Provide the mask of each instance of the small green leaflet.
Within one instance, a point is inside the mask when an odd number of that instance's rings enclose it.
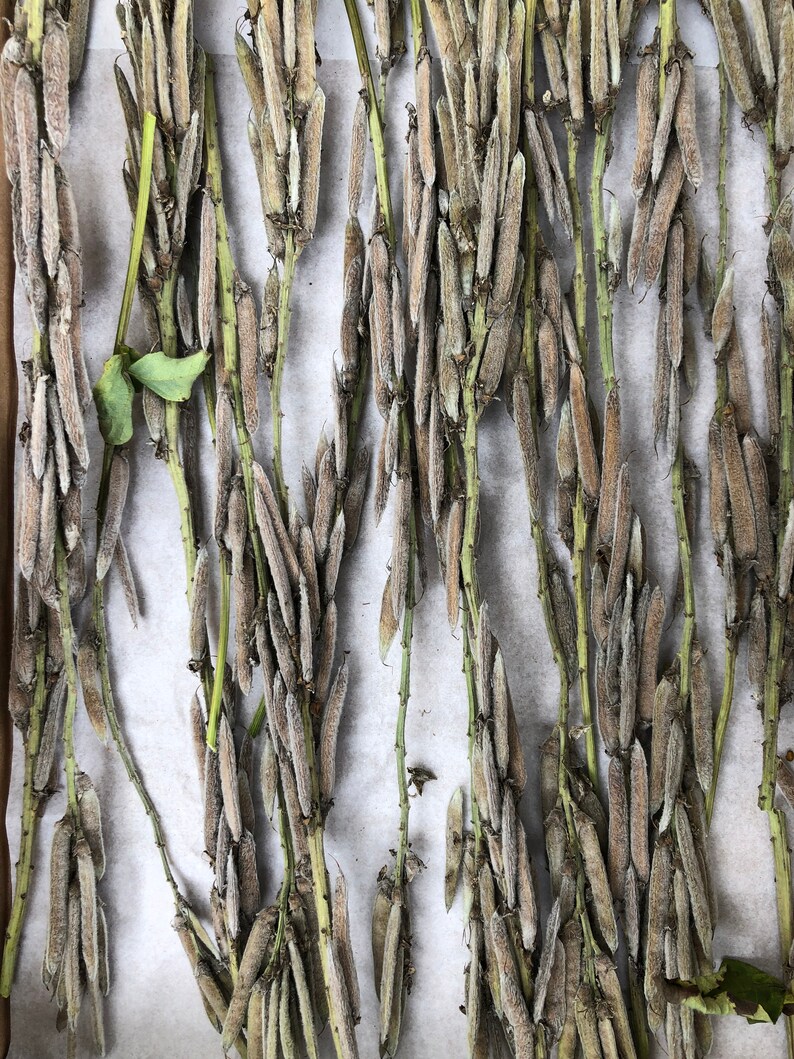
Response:
[[[102,374],[92,390],[96,406],[100,429],[106,444],[115,446],[124,444],[131,438],[133,430],[132,419],[133,387],[124,369],[124,357],[114,353],[105,363]]]
[[[209,358],[209,352],[200,351],[182,358],[168,357],[162,350],[144,355],[129,364],[129,375],[166,400],[177,402],[187,400],[190,396],[194,381],[203,371]]]
[[[782,981],[741,960],[726,957],[717,970],[711,973],[688,981],[679,980],[675,983],[682,990],[681,1002],[686,1006],[709,1015],[739,1015],[751,1022],[775,1023],[783,1012],[789,1013],[794,1012],[794,998]]]

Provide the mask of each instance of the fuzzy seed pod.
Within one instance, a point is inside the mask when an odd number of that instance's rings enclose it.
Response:
[[[102,522],[96,557],[96,576],[99,581],[103,580],[110,568],[117,545],[127,494],[129,479],[129,465],[125,455],[117,449],[113,455],[108,483],[105,514]]]
[[[570,403],[576,444],[578,468],[584,491],[592,501],[599,496],[600,478],[587,399],[584,376],[578,364],[572,364],[570,371]]]
[[[681,67],[679,61],[673,61],[666,72],[664,87],[664,93],[659,112],[654,138],[651,171],[651,178],[654,185],[658,184],[659,178],[666,158],[681,80]]]
[[[691,56],[687,54],[683,57],[681,65],[680,86],[676,103],[674,120],[677,139],[681,152],[686,176],[696,191],[702,180],[703,171],[702,160],[696,125],[696,92],[694,63]]]
[[[731,519],[734,537],[734,549],[738,559],[748,561],[755,557],[757,550],[757,537],[753,504],[746,472],[737,433],[737,426],[732,407],[728,407],[723,414],[722,437],[723,461],[730,503]]]
[[[636,198],[640,199],[646,189],[647,179],[650,173],[653,154],[659,89],[658,84],[659,80],[658,57],[649,51],[643,58],[638,70],[636,90],[636,112],[637,118],[635,155],[631,178],[631,186]]]
[[[656,280],[661,270],[670,224],[683,184],[685,174],[682,156],[678,145],[674,143],[668,150],[665,163],[659,180],[654,204],[649,223],[645,259],[645,284],[651,286]]]

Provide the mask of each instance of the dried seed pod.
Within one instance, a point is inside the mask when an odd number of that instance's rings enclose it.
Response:
[[[635,155],[631,178],[631,186],[636,198],[640,199],[646,189],[647,179],[650,173],[654,149],[654,141],[657,124],[656,120],[659,90],[659,68],[658,57],[652,52],[648,52],[643,58],[638,70],[636,89],[636,112],[637,118]]]
[[[728,537],[728,488],[723,457],[722,432],[718,419],[713,417],[709,426],[708,447],[709,473],[709,505],[711,529],[715,552],[720,555]]]
[[[553,179],[551,165],[546,153],[535,112],[529,107],[524,110],[524,119],[526,135],[536,184],[550,223],[553,224],[556,218],[556,210]]]
[[[754,696],[758,699],[762,698],[765,679],[767,658],[767,630],[766,611],[762,593],[755,592],[751,603],[748,639],[748,673]]]
[[[728,341],[734,322],[734,308],[733,303],[735,270],[732,265],[726,269],[722,285],[715,302],[711,318],[711,333],[715,349],[715,355],[721,353]]]
[[[748,561],[754,557],[757,551],[757,537],[753,505],[745,467],[738,438],[736,421],[731,405],[723,413],[722,428],[722,439],[723,459],[730,503],[731,517],[734,539],[734,548],[737,558]]]
[[[605,605],[607,614],[611,614],[622,590],[630,542],[632,525],[631,488],[630,475],[628,463],[624,462],[619,472],[614,512],[614,523],[612,539],[612,551],[606,585],[605,596]]]
[[[680,86],[676,103],[674,119],[676,135],[681,152],[685,170],[688,179],[695,189],[699,188],[703,173],[702,160],[696,125],[696,92],[694,62],[688,53],[682,57],[680,69]]]
[[[610,760],[608,774],[609,826],[608,862],[608,876],[613,895],[618,901],[624,898],[624,886],[630,858],[629,825],[629,809],[626,794],[622,764],[618,758],[614,757]]]
[[[450,627],[454,631],[457,626],[459,607],[460,573],[460,558],[464,524],[465,506],[461,499],[457,499],[452,502],[447,519],[446,532],[446,583],[447,615]]]
[[[691,715],[692,737],[695,767],[701,788],[705,794],[710,790],[713,776],[713,762],[714,744],[711,694],[704,654],[699,642],[696,640],[693,646],[691,683]]]
[[[794,14],[788,5],[783,4],[781,13],[777,81],[777,96],[775,112],[775,132],[776,164],[781,167],[787,164],[794,142]],[[774,75],[771,66],[771,56],[767,55],[768,72],[771,80]],[[762,11],[759,28],[765,29],[765,22]],[[763,39],[765,34],[759,33],[755,40]]]
[[[199,663],[203,657],[206,646],[206,611],[208,591],[208,555],[206,546],[202,546],[198,551],[190,595],[190,609],[189,632],[188,637],[192,659]]]
[[[660,681],[656,690],[654,701],[649,783],[649,805],[651,813],[656,813],[662,805],[665,792],[665,774],[670,738],[670,731],[674,714],[678,706],[678,693],[677,682],[670,673],[665,673]]]
[[[103,580],[111,566],[119,536],[129,481],[129,465],[125,455],[118,448],[113,454],[108,482],[105,511],[101,526],[96,559],[96,576],[98,580]]]
[[[50,876],[49,909],[46,945],[44,959],[44,969],[50,980],[57,974],[65,952],[67,936],[69,881],[73,829],[71,820],[65,816],[54,825],[50,861]]]
[[[570,398],[572,418],[576,443],[578,469],[584,491],[592,501],[599,497],[600,478],[587,399],[586,386],[583,374],[578,364],[572,364],[570,370]]]
[[[80,892],[80,944],[83,961],[89,981],[96,981],[99,967],[98,956],[96,880],[91,850],[86,839],[78,836],[74,848]]]
[[[794,500],[789,507],[783,540],[780,550],[778,568],[778,595],[781,601],[785,601],[791,589],[792,572],[794,571]]]
[[[242,822],[237,774],[236,755],[231,728],[225,714],[221,713],[218,731],[218,765],[224,812],[232,838],[235,842],[239,842],[242,832]]]
[[[675,831],[678,851],[680,855],[687,886],[694,925],[707,960],[711,961],[712,935],[712,923],[705,883],[701,869],[688,816],[685,809],[681,808],[675,812]]]
[[[663,1015],[665,1003],[662,987],[662,980],[664,972],[664,945],[670,901],[670,891],[672,883],[672,853],[670,839],[663,838],[657,843],[654,853],[648,893],[648,914],[645,971],[645,996],[654,1015],[659,1018]]]
[[[529,387],[529,382],[524,373],[517,373],[513,385],[513,414],[522,454],[529,507],[531,518],[536,521],[540,518],[540,503],[539,458],[536,440],[531,418]],[[567,401],[563,408],[563,417],[569,406]]]
[[[654,138],[651,171],[651,178],[654,184],[658,183],[660,174],[665,161],[681,82],[681,67],[679,61],[673,60],[666,71],[663,97],[660,108]]]
[[[348,685],[348,672],[345,660],[339,669],[324,712],[321,730],[319,750],[320,792],[323,799],[329,802],[332,797],[335,781],[336,759],[336,746],[340,722]]]
[[[669,826],[675,809],[676,800],[681,787],[683,775],[685,748],[685,735],[682,720],[676,714],[671,721],[668,741],[664,780],[664,802],[663,809],[659,824],[660,833],[665,832]]]
[[[668,237],[667,250],[667,295],[665,305],[667,319],[666,323],[667,345],[673,369],[676,372],[681,365],[683,357],[683,338],[684,334],[683,317],[684,308],[683,303],[684,290],[683,277],[684,250],[683,229],[681,222],[677,219],[671,225]]]
[[[729,8],[728,0],[717,0],[712,6],[711,13],[718,41],[720,54],[735,98],[744,115],[751,115],[755,110],[755,95],[751,81],[751,70],[745,60],[738,33]]]
[[[606,0],[597,0],[590,12],[590,92],[594,110],[597,117],[603,115],[608,107],[609,95],[609,86]]]
[[[764,358],[764,386],[767,410],[767,423],[772,445],[776,441],[780,416],[779,381],[777,350],[777,344],[771,320],[766,308],[762,305],[761,314],[761,335]]]
[[[574,817],[586,874],[590,886],[593,911],[602,938],[612,953],[617,947],[617,928],[607,874],[595,825],[586,813],[577,810]]]
[[[649,223],[645,259],[645,282],[649,287],[655,282],[660,272],[667,241],[667,236],[672,218],[683,184],[685,174],[682,157],[678,145],[674,143],[668,150],[666,160],[660,177]]]
[[[489,297],[488,310],[490,316],[499,316],[508,307],[514,284],[520,237],[525,173],[524,155],[517,151],[510,165],[509,173],[502,214],[502,218],[493,271],[493,282]]]
[[[325,94],[319,86],[315,85],[304,123],[301,150],[300,223],[296,238],[298,246],[305,246],[313,237],[318,215],[321,151],[326,99]]]
[[[637,877],[643,885],[647,884],[650,872],[648,841],[648,776],[645,755],[639,743],[635,742],[630,750],[630,798],[629,802],[630,824],[630,841],[631,861]]]
[[[543,420],[548,421],[553,417],[559,392],[559,352],[556,332],[553,323],[546,314],[542,313],[539,321],[537,339],[543,401]]]
[[[87,714],[100,741],[105,745],[107,738],[107,728],[104,701],[98,685],[99,681],[99,667],[96,634],[96,629],[91,625],[81,640],[77,657],[78,672]]]
[[[517,820],[515,800],[511,790],[507,787],[502,802],[502,819],[501,823],[502,845],[502,855],[504,886],[507,907],[512,910],[516,907],[517,897],[518,848],[519,840],[517,829],[523,825]]]
[[[83,834],[91,850],[97,881],[103,877],[106,863],[102,827],[100,804],[94,787],[87,775],[81,774],[77,779],[78,798],[80,813],[80,823]]]
[[[345,878],[340,872],[336,879],[334,891],[332,920],[333,924],[336,961],[343,980],[351,1013],[354,1021],[358,1019],[361,1005],[358,979],[353,957],[350,935],[350,928],[348,904],[348,892]]]
[[[572,211],[566,182],[558,156],[555,141],[545,111],[540,111],[538,115],[538,128],[551,169],[555,201],[562,222],[569,239],[572,239],[573,227]]]
[[[199,265],[197,289],[197,310],[199,339],[202,349],[208,349],[210,344],[215,297],[216,279],[216,223],[215,206],[210,195],[206,192],[202,198],[199,252]]]
[[[568,96],[571,118],[575,128],[580,128],[584,120],[584,93],[582,69],[582,25],[580,0],[573,0],[569,8],[566,32],[566,67],[568,75]]]
[[[576,623],[572,602],[564,581],[559,569],[555,567],[551,570],[549,580],[549,588],[554,618],[563,651],[570,680],[574,680],[578,669],[578,659],[576,643]]]

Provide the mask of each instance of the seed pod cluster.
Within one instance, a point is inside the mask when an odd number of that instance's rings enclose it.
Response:
[[[238,31],[235,36],[237,58],[251,102],[252,112],[249,121],[249,140],[257,172],[269,248],[274,257],[283,262],[286,254],[286,231],[299,252],[313,239],[317,218],[322,143],[325,109],[325,95],[317,83],[315,71],[315,11],[311,4],[297,0],[284,11],[263,5],[252,11],[250,19],[250,42]]]

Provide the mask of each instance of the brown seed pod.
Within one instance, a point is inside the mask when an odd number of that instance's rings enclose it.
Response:
[[[600,933],[609,949],[614,952],[617,947],[617,928],[607,874],[595,825],[586,813],[576,810],[575,815],[576,827],[588,882],[590,886],[593,911]]]
[[[703,172],[702,160],[696,125],[696,92],[694,63],[690,54],[686,53],[681,60],[680,86],[676,103],[674,120],[677,139],[680,147],[686,175],[693,187],[697,189],[701,183]]]
[[[664,803],[659,825],[659,833],[664,833],[670,825],[675,808],[676,800],[682,784],[685,752],[685,735],[682,721],[679,715],[675,715],[671,722],[666,756],[664,782]]]
[[[659,58],[652,52],[648,52],[643,58],[638,70],[636,89],[636,112],[637,118],[635,155],[631,178],[631,186],[635,196],[638,200],[644,195],[653,157],[659,89]]]
[[[53,838],[50,859],[50,877],[49,908],[46,945],[44,959],[44,971],[50,980],[54,979],[61,965],[65,951],[67,935],[69,880],[73,831],[71,820],[65,816],[56,823],[53,829]]]
[[[242,820],[240,806],[235,747],[231,728],[225,714],[221,713],[218,731],[218,764],[221,789],[225,816],[233,841],[239,842],[242,832]]]
[[[198,552],[190,595],[189,642],[192,660],[198,662],[202,659],[206,646],[206,610],[208,590],[208,557],[205,545]]]
[[[80,774],[77,780],[78,799],[80,814],[80,823],[83,834],[91,850],[96,877],[99,881],[104,876],[106,863],[102,826],[100,805],[96,791],[88,775]]]
[[[719,421],[714,416],[709,426],[708,449],[709,471],[709,505],[711,529],[715,552],[720,555],[728,537],[728,489],[723,456],[722,433]]]
[[[772,445],[776,441],[779,428],[780,411],[777,342],[770,315],[762,304],[760,327],[763,352],[764,358],[763,362],[764,384],[767,412],[767,425]]]
[[[681,81],[681,67],[678,60],[673,60],[669,65],[666,71],[663,96],[656,126],[653,145],[651,172],[651,178],[654,185],[658,184],[660,175],[666,159]]]
[[[582,24],[580,0],[573,0],[569,8],[566,32],[566,66],[568,77],[568,96],[571,118],[575,128],[581,128],[584,120],[584,94],[582,64]]]
[[[548,421],[553,417],[559,392],[559,351],[556,331],[551,319],[545,313],[541,313],[538,329],[537,342],[540,367],[543,413],[543,420]]]
[[[726,270],[722,285],[715,302],[711,318],[711,333],[715,349],[715,356],[722,352],[726,345],[734,325],[734,307],[733,303],[735,270],[731,264]]]
[[[544,147],[551,169],[555,201],[559,215],[569,239],[572,239],[573,225],[572,210],[567,185],[557,153],[557,149],[546,113],[542,109],[538,115],[538,127]]]
[[[688,890],[694,925],[707,960],[711,961],[713,927],[705,883],[698,856],[689,819],[682,806],[675,814],[675,830],[677,846],[681,859]]]
[[[522,454],[530,515],[533,520],[540,518],[540,504],[539,459],[536,440],[531,419],[529,387],[529,383],[524,373],[517,373],[513,385],[513,414]],[[566,401],[564,410],[569,407]]]
[[[197,292],[197,310],[199,339],[202,349],[208,349],[210,344],[215,298],[216,276],[216,219],[214,203],[210,195],[206,192],[202,198],[199,252],[199,262]]]
[[[256,308],[251,288],[236,277],[234,290],[236,307],[238,338],[239,371],[245,424],[250,434],[257,430],[259,422],[257,364],[258,340],[258,330],[256,316]]]
[[[536,114],[531,108],[526,108],[524,112],[524,119],[527,142],[529,148],[536,184],[550,223],[554,223],[556,216],[556,209],[554,193],[554,184],[550,162],[547,156],[541,135]]]
[[[760,446],[756,438],[746,435],[742,441],[742,451],[755,513],[755,520],[757,540],[757,549],[755,565],[756,578],[767,584],[774,576],[774,545],[771,526],[771,515],[769,503],[769,485],[764,457]]]
[[[786,165],[794,143],[794,14],[789,5],[783,4],[781,13],[777,81],[777,96],[775,114],[775,132],[776,164],[780,167]],[[767,56],[767,61],[770,74],[774,77],[771,67],[771,56]],[[761,11],[760,27],[765,28],[765,20]],[[759,33],[756,39],[763,38],[763,34]]]
[[[607,396],[605,404],[605,414],[603,440],[601,491],[598,512],[597,530],[598,542],[602,545],[610,543],[613,538],[615,511],[621,468],[621,435],[620,398],[618,388],[613,388]]]
[[[107,727],[104,701],[99,688],[99,666],[96,642],[96,630],[91,626],[81,640],[77,657],[78,670],[86,712],[101,743],[107,743]]]
[[[644,752],[639,743],[634,742],[630,752],[630,797],[629,802],[630,824],[630,844],[631,860],[636,876],[643,885],[647,884],[650,873],[650,867],[648,841],[648,781],[647,764]]]
[[[665,791],[665,775],[671,726],[674,714],[678,706],[678,692],[677,683],[672,674],[666,672],[661,679],[656,690],[654,702],[649,784],[649,805],[651,813],[655,813],[661,808]]]
[[[628,463],[624,462],[619,473],[614,512],[615,514],[612,541],[612,550],[605,592],[605,605],[607,613],[611,613],[622,590],[630,542],[632,523],[631,490],[630,474]]]
[[[744,114],[749,115],[755,111],[755,95],[751,81],[751,71],[744,58],[736,26],[731,16],[728,0],[715,0],[710,9],[718,41],[720,53],[735,99]]]
[[[584,376],[578,364],[572,364],[570,371],[570,404],[576,444],[578,467],[584,491],[591,500],[595,500],[599,495],[600,485],[600,477],[588,405]]]
[[[794,571],[794,500],[789,506],[783,541],[780,548],[778,571],[778,596],[782,602],[788,597],[791,587],[792,572]]]
[[[683,301],[684,291],[683,276],[684,250],[683,227],[680,220],[675,219],[670,227],[667,246],[667,281],[665,309],[667,319],[666,323],[667,343],[672,366],[675,371],[681,366],[683,351],[684,326],[683,321],[684,308]]]
[[[618,758],[614,757],[610,760],[608,772],[609,828],[608,861],[608,875],[611,889],[615,899],[622,900],[624,896],[625,875],[629,865],[630,855],[629,828],[629,812],[622,764]]]
[[[102,522],[97,550],[96,565],[96,576],[98,580],[103,580],[111,566],[119,537],[129,482],[129,465],[125,455],[118,448],[113,454],[108,482],[105,512]]]
[[[656,280],[661,270],[670,224],[683,184],[685,174],[682,157],[678,145],[674,143],[668,150],[666,160],[659,181],[648,230],[645,259],[645,284],[651,286]]]
[[[734,326],[728,338],[725,355],[728,378],[728,390],[729,398],[733,407],[737,428],[740,434],[747,433],[751,427],[751,410],[750,395],[744,356],[737,328]]]
[[[713,772],[714,741],[711,693],[704,653],[697,639],[693,646],[691,680],[692,684],[690,700],[691,704],[691,731],[694,761],[699,783],[704,793],[708,792],[712,786]]]
[[[510,166],[502,214],[502,218],[493,271],[493,282],[489,298],[488,311],[491,316],[499,316],[508,306],[514,284],[519,248],[523,202],[523,193],[525,173],[524,155],[517,151],[514,156]]]
[[[723,460],[730,503],[731,520],[734,538],[734,549],[738,559],[748,561],[755,557],[757,550],[757,537],[753,504],[746,472],[737,433],[737,426],[731,405],[723,413],[722,430]]]
[[[767,656],[767,624],[765,603],[761,592],[755,592],[751,603],[748,639],[748,675],[754,696],[758,699],[762,698],[765,680]]]
[[[324,711],[320,737],[319,753],[320,787],[321,797],[328,802],[332,797],[335,783],[336,761],[336,747],[340,722],[348,685],[348,671],[344,660],[338,671]]]

